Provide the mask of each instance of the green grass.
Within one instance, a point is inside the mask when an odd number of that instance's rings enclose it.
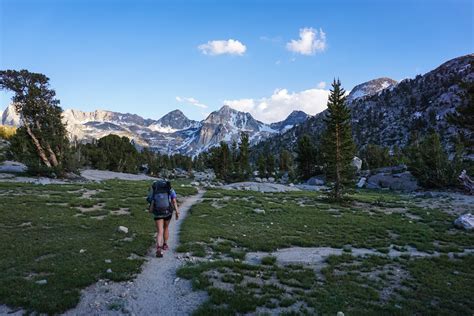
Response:
[[[147,212],[145,199],[150,182],[146,181],[132,182],[114,180],[100,183],[65,185],[38,185],[15,183],[0,183],[0,284],[0,302],[13,307],[20,307],[30,311],[52,314],[62,312],[77,305],[80,297],[80,290],[100,279],[110,279],[116,281],[131,279],[139,270],[143,260],[132,260],[126,259],[133,253],[143,257],[153,242],[154,224]],[[178,198],[195,193],[196,189],[177,185]],[[101,191],[88,199],[81,198],[83,189]],[[110,211],[117,210],[121,208],[128,208],[130,215],[111,215]],[[121,225],[129,227],[129,234],[123,234],[116,230]],[[102,208],[87,212],[99,203],[103,204]],[[47,284],[41,285],[35,282],[42,279],[47,280]],[[84,207],[86,211],[82,213],[77,207]],[[108,268],[112,269],[113,273],[105,273]],[[104,259],[110,259],[112,263],[105,263]],[[111,309],[117,308],[113,303]]]
[[[317,194],[304,192],[280,195],[274,194],[263,194],[234,191],[221,191],[215,190],[206,194],[204,202],[193,207],[190,218],[183,223],[181,238],[182,243],[202,242],[207,243],[219,238],[253,251],[270,251],[291,246],[330,246],[340,248],[350,243],[353,247],[378,248],[384,251],[392,244],[399,246],[412,246],[421,251],[441,251],[450,247],[468,247],[474,245],[474,234],[458,230],[448,232],[455,217],[438,210],[430,210],[428,215],[426,210],[397,199],[395,195],[378,193],[379,199],[392,201],[390,206],[375,206],[366,202],[362,206],[330,204]],[[410,214],[420,216],[420,221],[413,220],[401,213],[384,214],[381,209],[388,210],[402,206],[408,208]],[[222,202],[223,208],[213,208],[212,203],[224,194],[232,199]],[[357,200],[370,200],[375,193],[366,197],[367,192],[356,196]],[[264,215],[252,212],[257,208],[266,209]],[[308,206],[302,207],[297,203],[303,200]],[[441,241],[440,247],[433,244],[434,240]],[[398,235],[396,239],[390,237],[390,233]]]
[[[199,256],[213,261],[184,266],[178,274],[192,281],[194,288],[208,291],[210,299],[195,312],[199,315],[214,314],[230,315],[249,312],[264,313],[277,310],[283,314],[335,314],[341,310],[350,315],[430,315],[471,314],[474,309],[472,294],[474,289],[473,254],[451,259],[445,255],[438,258],[417,259],[407,254],[392,259],[386,255],[392,245],[398,251],[406,251],[409,246],[428,253],[460,252],[474,246],[474,233],[455,229],[452,223],[455,217],[437,209],[423,209],[405,196],[384,192],[361,191],[351,195],[351,200],[342,205],[331,203],[318,193],[302,192],[279,194],[264,194],[252,192],[211,190],[206,193],[202,203],[194,206],[182,226],[180,250],[190,251],[199,245]],[[259,264],[249,264],[242,262],[247,251],[270,251],[293,246],[320,246],[344,249],[343,256],[330,256],[320,271],[311,267],[278,265],[274,256],[265,256]],[[352,257],[353,248],[371,248],[377,250],[382,256]],[[266,210],[264,215],[252,211],[257,208]],[[240,258],[234,258],[233,253],[240,253]]]

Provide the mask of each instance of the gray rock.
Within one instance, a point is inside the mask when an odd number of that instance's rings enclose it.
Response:
[[[268,181],[268,179],[266,178],[262,178],[262,183],[267,183]]]
[[[289,177],[288,172],[285,172],[280,179],[280,183],[285,184],[287,184],[289,181]]]
[[[127,227],[123,226],[119,226],[118,229],[118,231],[126,234],[130,231],[129,230]]]
[[[273,177],[269,177],[268,180],[269,183],[274,183],[275,182],[275,178]]]
[[[255,182],[261,183],[262,182],[262,178],[258,177],[256,177],[255,180]]]
[[[306,185],[321,186],[325,184],[324,180],[319,177],[312,177],[306,181]]]
[[[372,189],[386,188],[399,191],[410,192],[417,190],[419,187],[416,179],[412,176],[410,172],[406,171],[405,172],[392,174],[393,173],[380,173],[370,176],[367,181],[367,188]]]
[[[43,280],[39,280],[35,282],[36,284],[41,285],[45,285],[49,282],[45,279],[41,279]]]
[[[212,169],[208,169],[203,172],[196,172],[194,173],[194,177],[195,181],[211,181],[215,179],[216,177],[214,172]]]
[[[265,210],[261,209],[254,209],[253,212],[257,214],[265,214]]]
[[[396,166],[384,167],[373,170],[372,169],[372,174],[384,173],[388,173],[393,174],[402,173],[408,170],[407,166],[404,164],[403,164]]]
[[[354,157],[352,161],[352,165],[356,170],[356,172],[359,172],[361,170],[362,166],[362,161],[359,157],[355,156]]]
[[[110,268],[106,270],[106,273],[112,273],[113,272],[111,268]]]
[[[454,225],[459,228],[470,230],[474,229],[474,215],[470,214],[472,213],[468,213],[463,215],[462,215],[459,217],[454,221]]]
[[[361,177],[358,182],[356,186],[359,188],[363,188],[366,183],[367,179],[366,177]]]

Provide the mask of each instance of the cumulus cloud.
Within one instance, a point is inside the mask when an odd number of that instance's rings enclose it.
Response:
[[[198,100],[192,97],[183,97],[177,96],[176,99],[176,101],[189,104],[202,108],[208,108],[208,106],[199,102]]]
[[[312,115],[316,114],[326,109],[329,92],[330,91],[320,87],[321,83],[317,87],[299,92],[290,92],[286,89],[276,89],[271,96],[257,99],[245,98],[247,99],[225,100],[224,104],[240,111],[248,112],[258,120],[268,123],[284,120],[293,110],[300,110]]]
[[[230,39],[228,40],[218,40],[208,41],[207,43],[199,45],[198,48],[204,55],[213,55],[211,56],[218,55],[226,54],[235,55],[243,55],[246,51],[247,47],[238,40]]]
[[[290,51],[304,55],[314,55],[315,53],[324,51],[326,48],[326,33],[321,29],[317,30],[312,28],[303,28],[299,30],[299,34],[300,38],[296,40],[292,40],[286,44],[286,48]]]

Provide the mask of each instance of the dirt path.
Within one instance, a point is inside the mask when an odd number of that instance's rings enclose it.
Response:
[[[189,314],[207,298],[207,294],[203,292],[194,292],[189,281],[176,278],[176,270],[184,262],[179,260],[175,250],[177,246],[180,226],[192,205],[196,203],[202,198],[204,191],[200,191],[197,195],[186,198],[180,206],[181,216],[179,221],[171,220],[170,229],[169,249],[162,258],[155,258],[155,247],[151,248],[148,254],[141,273],[134,280],[120,283],[101,281],[83,290],[80,303],[74,308],[63,315],[185,315]]]

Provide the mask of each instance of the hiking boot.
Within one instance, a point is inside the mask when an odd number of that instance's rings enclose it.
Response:
[[[163,253],[161,247],[157,247],[156,253],[156,257],[160,258],[163,257]]]
[[[164,243],[162,248],[164,249],[162,250],[166,250],[165,251],[169,249],[168,245],[165,243]]]

